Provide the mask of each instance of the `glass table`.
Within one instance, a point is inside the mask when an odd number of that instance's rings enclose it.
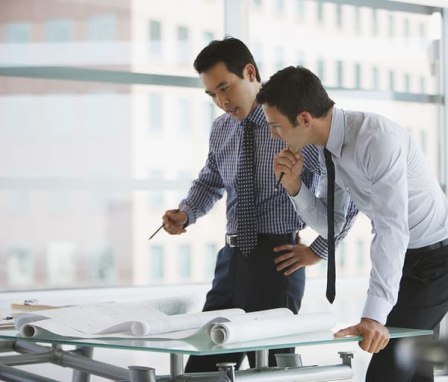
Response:
[[[0,351],[14,351],[21,354],[0,357],[0,377],[10,374],[11,381],[28,381],[26,373],[12,366],[43,362],[52,362],[75,369],[72,382],[86,382],[90,374],[98,375],[112,380],[145,382],[166,381],[269,381],[270,374],[275,380],[294,381],[320,381],[336,379],[348,379],[352,377],[351,363],[352,353],[341,352],[342,364],[331,366],[293,367],[268,367],[268,350],[278,348],[333,344],[360,341],[361,337],[334,338],[332,332],[326,331],[264,339],[255,341],[218,345],[200,339],[178,340],[130,339],[71,339],[48,335],[44,337],[32,338],[21,337],[14,329],[2,329],[0,333]],[[127,369],[92,360],[92,349],[96,348],[121,349],[168,353],[170,354],[170,376],[156,376],[154,368],[140,368],[131,366]],[[221,364],[219,373],[184,374],[183,365],[183,355],[206,355],[237,352],[255,351],[256,364],[254,369],[234,372],[232,364]],[[400,338],[432,335],[432,331],[428,330],[389,328],[390,338]],[[33,375],[33,381],[49,382],[54,380]],[[76,350],[70,351],[62,350],[62,345],[74,345]],[[45,347],[41,344],[51,344]]]

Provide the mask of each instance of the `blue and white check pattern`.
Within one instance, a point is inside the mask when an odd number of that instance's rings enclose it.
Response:
[[[236,181],[239,158],[243,142],[243,130],[241,123],[227,114],[223,114],[214,121],[210,134],[209,151],[205,165],[200,172],[198,177],[193,183],[186,198],[180,204],[179,208],[187,213],[189,225],[195,223],[198,218],[206,214],[223,195],[227,192],[227,234],[238,234],[237,225],[236,206],[237,202]],[[289,233],[305,228],[306,224],[300,219],[284,189],[280,187],[278,191],[274,191],[276,180],[273,168],[273,157],[286,146],[283,141],[271,138],[270,129],[263,113],[261,106],[257,106],[247,119],[254,123],[254,150],[255,174],[254,178],[257,227],[258,233],[273,234],[282,234]],[[319,181],[320,169],[318,150],[316,146],[308,146],[303,149],[304,161],[304,168],[301,176],[304,183],[310,190],[315,191]],[[309,247],[322,258],[327,258],[327,244],[325,239],[319,236]],[[341,234],[336,237],[336,242],[340,241],[347,233],[352,224],[358,211],[351,202],[346,224]]]

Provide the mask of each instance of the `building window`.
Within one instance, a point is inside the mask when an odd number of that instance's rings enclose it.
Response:
[[[337,68],[336,69],[336,77],[337,75],[336,82],[337,80],[336,86],[341,87],[343,87],[344,83],[344,66],[342,61],[338,60],[336,63]]]
[[[165,267],[164,248],[159,245],[152,245],[150,251],[150,281],[163,281],[165,274]]]
[[[323,59],[319,59],[317,63],[317,75],[323,84],[326,80],[325,71],[325,63]]]
[[[343,24],[343,20],[342,7],[340,4],[336,4],[336,26],[339,28],[341,28]]]
[[[388,34],[391,38],[395,36],[395,21],[394,16],[393,14],[389,14],[388,17]]]
[[[218,250],[216,244],[212,244],[210,243],[206,245],[206,249],[205,254],[206,258],[204,262],[205,264],[205,278],[210,280],[213,276],[216,262],[217,252]]]
[[[73,40],[73,22],[69,20],[54,20],[46,22],[45,30],[45,34],[46,40],[53,43],[67,42]]]
[[[203,44],[201,45],[205,46],[209,44],[210,42],[214,40],[214,36],[213,32],[204,31],[202,35]]]
[[[404,92],[409,93],[410,93],[411,89],[411,78],[409,74],[405,74],[404,77]]]
[[[185,27],[181,26],[177,28],[178,50],[178,57],[179,63],[184,64],[188,64],[190,63],[190,59],[189,36],[189,31],[187,27]]]
[[[374,36],[374,37],[378,35],[378,13],[376,9],[372,9],[372,18],[371,23],[372,21],[372,36]]]
[[[28,249],[20,247],[16,247],[10,249],[7,253],[6,275],[8,279],[7,282],[10,287],[29,287],[33,286],[34,282],[34,262],[30,252]]]
[[[296,0],[296,12],[298,20],[301,21],[305,20],[305,0]]]
[[[405,38],[409,38],[410,36],[410,21],[408,19],[404,19],[403,22],[403,35]]]
[[[379,76],[379,72],[377,67],[373,67],[372,70],[372,89],[374,90],[378,90],[379,88],[379,82],[380,84]]]
[[[362,70],[361,65],[360,63],[356,63],[355,66],[355,88],[357,89],[361,89],[362,87]]]
[[[179,257],[178,265],[179,277],[184,280],[190,279],[191,275],[191,249],[190,245],[186,244],[179,246],[179,250],[178,259]]]
[[[69,242],[49,242],[46,255],[47,275],[47,283],[51,286],[72,286],[75,280],[76,271],[75,264],[75,247],[73,243]]]
[[[317,0],[316,4],[317,8],[317,20],[319,24],[323,24],[324,20],[324,5],[322,0]]]
[[[203,106],[203,111],[202,115],[203,125],[203,131],[204,135],[208,137],[209,135],[212,124],[215,118],[215,105],[209,101],[204,101]]]
[[[88,39],[92,41],[112,41],[116,39],[117,27],[117,23],[116,19],[114,15],[102,15],[98,16],[93,16],[89,17],[88,22]]]
[[[161,23],[158,21],[150,20],[149,23],[149,51],[151,55],[156,56],[160,56],[162,53],[162,40]]]
[[[364,269],[366,261],[365,260],[368,256],[365,252],[365,244],[363,240],[357,240],[356,245],[356,252],[355,252],[357,256],[357,272],[362,272]]]
[[[390,70],[389,73],[389,89],[392,91],[394,91],[396,87],[395,74],[396,73],[392,70]]]
[[[357,35],[361,33],[361,11],[360,7],[356,6],[354,9],[354,28],[355,32]]]
[[[275,66],[275,70],[280,70],[284,68],[285,64],[284,55],[284,51],[283,47],[279,46],[278,46],[276,47],[275,48],[275,59],[276,57]]]
[[[31,42],[32,38],[32,25],[29,23],[9,23],[5,25],[4,34],[4,42],[9,43],[27,43]]]
[[[115,268],[116,270],[115,258],[114,253],[112,248],[106,246],[102,246],[91,250],[89,258],[89,270],[90,278],[94,283],[107,284],[113,284],[116,280],[116,275]]]

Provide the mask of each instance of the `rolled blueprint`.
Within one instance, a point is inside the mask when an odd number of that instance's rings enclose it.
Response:
[[[250,341],[273,337],[286,336],[291,335],[330,330],[334,327],[336,323],[335,319],[331,313],[314,313],[308,314],[289,315],[281,317],[271,317],[258,319],[247,321],[233,321],[217,323],[210,328],[210,337],[213,343],[220,345],[238,342]]]

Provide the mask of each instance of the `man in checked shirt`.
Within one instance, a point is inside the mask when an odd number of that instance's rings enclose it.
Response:
[[[298,217],[285,191],[281,187],[275,192],[276,179],[273,170],[273,157],[285,147],[281,141],[272,139],[261,106],[256,104],[256,96],[261,86],[260,76],[254,58],[244,43],[234,37],[218,41],[213,41],[201,51],[194,62],[194,66],[200,77],[206,92],[224,113],[214,121],[210,134],[209,153],[206,162],[185,198],[176,209],[166,211],[163,216],[164,230],[174,235],[186,232],[185,227],[195,223],[198,218],[206,214],[227,191],[227,227],[226,244],[218,253],[213,284],[206,297],[204,311],[233,308],[240,308],[248,312],[274,308],[287,307],[295,313],[299,312],[305,284],[305,266],[318,263],[322,258],[326,259],[327,247],[326,240],[319,236],[309,247],[300,243],[298,232],[305,227],[305,223]],[[243,255],[238,246],[238,225],[236,217],[238,198],[236,183],[240,149],[243,135],[242,120],[250,121],[254,127],[255,196],[257,243],[251,254]],[[218,362],[235,362],[238,369],[245,355],[241,353],[207,356],[190,356],[185,372],[216,371]],[[320,173],[317,149],[313,145],[303,149],[305,164],[301,176],[304,182],[311,190],[315,190]],[[337,243],[345,236],[358,210],[350,203],[345,226],[341,234],[336,239]],[[294,352],[294,348],[270,350],[269,357],[269,366],[276,366],[274,353]],[[248,355],[250,366],[254,367],[254,355],[252,351]]]

